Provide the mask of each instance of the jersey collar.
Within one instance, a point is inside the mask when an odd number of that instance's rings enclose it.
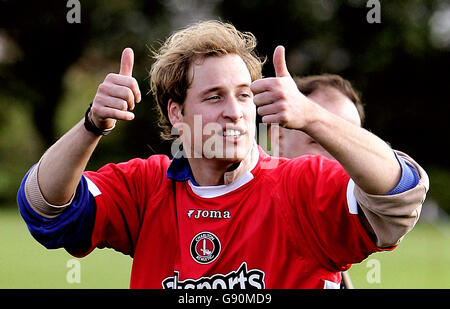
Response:
[[[183,182],[189,180],[194,184],[197,185],[199,184],[195,180],[193,175],[188,161],[182,148],[175,154],[175,155],[170,164],[167,170],[166,175],[167,178],[174,180],[178,182]]]
[[[189,182],[195,186],[200,187],[198,183],[196,182],[189,164],[189,163],[182,148],[175,155],[170,164],[167,170],[166,175],[169,179],[172,179],[178,182],[191,181]],[[227,185],[232,183],[237,180],[237,176],[238,172],[244,169],[249,173],[256,165],[258,161],[259,157],[259,147],[255,142],[248,156],[242,161],[238,165],[234,170],[224,173],[224,183]]]

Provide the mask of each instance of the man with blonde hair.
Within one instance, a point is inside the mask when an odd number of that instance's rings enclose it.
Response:
[[[415,182],[404,184],[401,165],[388,145],[371,133],[346,122],[314,104],[298,90],[286,67],[283,47],[277,47],[274,53],[276,77],[261,79],[262,62],[255,53],[256,40],[252,34],[239,32],[231,25],[216,21],[200,22],[172,34],[157,52],[151,72],[151,88],[160,109],[165,136],[178,137],[173,160],[162,154],[105,166],[95,172],[83,171],[101,137],[111,132],[117,120],[132,120],[135,103],[142,99],[136,80],[132,76],[133,54],[131,49],[124,49],[119,74],[107,74],[84,118],[46,151],[38,163],[25,176],[18,194],[19,208],[33,236],[47,248],[63,247],[71,254],[82,257],[96,248],[110,247],[133,257],[130,288],[326,288],[338,286],[341,272],[376,251],[393,249],[415,223],[428,185],[426,173],[414,163]],[[269,157],[255,142],[255,121],[257,111],[266,123],[279,123],[289,128],[305,131],[316,139],[342,164],[319,157],[289,159]],[[381,234],[373,220],[389,228],[390,234]],[[373,214],[363,224],[357,211]],[[400,194],[388,195],[399,183],[403,186]]]

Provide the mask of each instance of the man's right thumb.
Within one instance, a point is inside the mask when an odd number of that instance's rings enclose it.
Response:
[[[119,74],[121,75],[132,76],[133,67],[134,63],[134,53],[132,49],[130,48],[125,48],[122,53],[121,59],[120,70]]]

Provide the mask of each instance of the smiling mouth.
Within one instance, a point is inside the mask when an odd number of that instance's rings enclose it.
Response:
[[[243,135],[245,133],[239,130],[231,129],[227,129],[220,132],[222,133],[221,135],[225,137],[239,137]]]

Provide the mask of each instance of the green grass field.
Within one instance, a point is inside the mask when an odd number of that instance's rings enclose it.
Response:
[[[0,288],[4,289],[15,288],[39,288],[43,289],[54,288],[62,289],[67,288],[128,288],[132,259],[127,256],[109,249],[96,250],[83,259],[75,259],[75,265],[79,265],[79,282],[68,283],[74,269],[73,257],[61,249],[55,250],[47,250],[34,240],[29,233],[18,212],[14,209],[0,209]],[[361,263],[353,266],[349,271],[355,288],[450,288],[450,226],[446,225],[437,226],[421,223],[413,231],[408,234],[398,248],[391,252],[377,253],[372,255]]]

